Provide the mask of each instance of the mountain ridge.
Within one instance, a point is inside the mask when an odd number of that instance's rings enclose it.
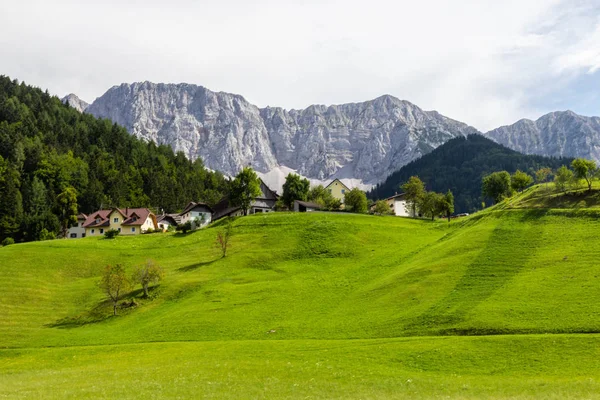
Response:
[[[260,172],[265,173],[279,167],[286,167],[312,179],[330,179],[341,171],[368,183],[375,183],[401,166],[419,157],[452,138],[478,132],[475,128],[443,116],[436,111],[425,111],[410,102],[386,94],[365,102],[334,105],[312,105],[300,110],[270,106],[261,108],[248,102],[243,96],[224,92],[214,92],[202,86],[190,84],[157,84],[146,81],[114,86],[87,108],[86,112],[98,117],[108,118],[125,127],[136,136],[162,144],[168,144],[192,158],[201,157],[208,167],[234,176],[243,166],[250,165]]]

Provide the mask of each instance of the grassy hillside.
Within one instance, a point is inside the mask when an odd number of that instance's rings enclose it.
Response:
[[[455,398],[507,397],[589,397],[598,392],[600,327],[600,263],[599,210],[517,209],[500,208],[448,223],[385,217],[327,214],[274,214],[245,217],[234,222],[231,255],[222,259],[213,244],[219,225],[187,235],[157,234],[107,240],[94,238],[21,244],[0,248],[0,349],[0,396],[11,397],[147,397],[189,397],[195,392],[207,397],[223,397],[225,389],[233,397],[355,397],[370,398],[451,396]],[[130,267],[151,257],[166,269],[166,278],[148,300],[139,299],[139,289],[128,295],[138,298],[139,306],[114,317],[96,285],[104,265],[118,262]]]

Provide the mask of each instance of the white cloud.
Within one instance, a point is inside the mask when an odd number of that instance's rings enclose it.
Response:
[[[600,67],[598,11],[593,1],[525,0],[494,1],[490,0],[360,1],[356,0],[260,1],[225,0],[219,1],[106,1],[89,4],[76,1],[23,1],[0,5],[1,15],[11,15],[0,26],[0,72],[45,88],[61,96],[73,91],[89,102],[116,83],[148,80],[163,82],[187,82],[241,94],[259,106],[276,105],[288,108],[301,108],[313,103],[325,104],[362,101],[387,93],[413,102],[426,109],[435,109],[450,117],[464,121],[484,130],[547,111],[532,105],[532,99],[560,89],[579,73],[594,72]]]

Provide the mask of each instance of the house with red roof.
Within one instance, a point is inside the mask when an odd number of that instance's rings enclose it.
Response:
[[[145,232],[150,229],[154,230],[158,230],[158,225],[156,215],[146,208],[112,208],[114,209],[99,210],[88,215],[83,225],[86,237],[101,236],[107,231],[111,229],[118,230],[121,235],[136,235]]]

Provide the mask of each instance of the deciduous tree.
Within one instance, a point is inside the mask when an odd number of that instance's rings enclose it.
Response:
[[[246,216],[253,202],[261,193],[260,182],[258,177],[251,167],[246,167],[236,176],[231,185],[230,203],[234,206],[238,206],[243,210],[243,214]]]
[[[412,176],[406,183],[401,186],[401,189],[405,194],[408,206],[412,212],[412,216],[415,217],[417,216],[417,207],[419,203],[422,199],[426,192],[424,183],[416,176]]]
[[[582,158],[579,158],[572,161],[571,166],[572,166],[575,178],[580,179],[584,179],[586,182],[588,187],[588,191],[591,191],[592,187],[593,180],[597,172],[597,166],[595,162],[591,160],[587,160]]]
[[[556,172],[554,180],[556,188],[560,191],[565,192],[569,187],[573,181],[574,177],[573,171],[572,171],[567,167],[563,165]]]
[[[294,201],[297,200],[306,201],[310,188],[310,182],[306,179],[301,178],[299,175],[291,173],[287,175],[285,182],[283,186],[283,190],[282,199],[284,204],[290,211],[293,207]]]
[[[510,197],[511,193],[511,177],[509,173],[505,171],[501,171],[499,172],[495,172],[484,177],[482,181],[482,189],[483,195],[491,198],[497,203],[501,201],[506,197]]]
[[[118,300],[123,294],[125,292],[130,289],[131,285],[127,277],[125,269],[119,264],[113,266],[109,265],[105,267],[102,277],[99,283],[99,286],[108,298],[113,303],[113,315],[117,315]]]
[[[365,192],[357,188],[353,188],[345,194],[344,201],[345,208],[349,211],[356,213],[366,213],[368,209],[368,204]]]
[[[388,203],[384,200],[378,200],[375,204],[375,205],[373,209],[373,213],[377,215],[387,215],[391,214],[390,207]]]
[[[533,183],[533,178],[525,172],[518,170],[511,176],[511,187],[516,191],[521,192],[526,188]]]
[[[221,230],[217,232],[216,245],[219,249],[221,253],[222,258],[225,258],[227,254],[227,251],[230,245],[230,239],[232,235],[232,226],[230,221],[228,219],[226,226]]]
[[[164,278],[164,270],[157,264],[152,260],[148,260],[146,263],[137,267],[136,268],[132,276],[132,281],[137,283],[141,285],[144,292],[144,297],[148,297],[148,291],[150,284],[156,284]]]

